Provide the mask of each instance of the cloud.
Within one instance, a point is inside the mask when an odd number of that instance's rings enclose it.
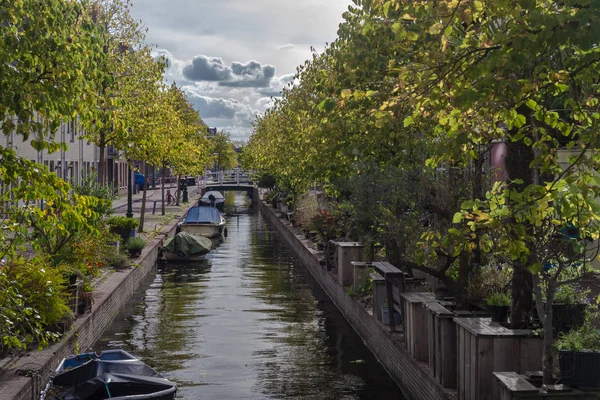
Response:
[[[280,51],[284,52],[289,51],[293,51],[297,49],[297,47],[293,44],[289,43],[279,47],[277,50]]]
[[[250,106],[248,101],[242,101],[235,99],[218,98],[205,96],[199,93],[190,87],[185,87],[184,90],[193,106],[198,110],[202,119],[211,125],[209,122],[220,122],[215,120],[228,120],[227,124],[231,126],[245,127],[249,127],[251,123],[260,112],[254,109]],[[223,121],[214,125],[223,126]]]
[[[185,78],[192,81],[224,81],[230,79],[231,75],[231,68],[225,65],[224,64],[222,59],[218,57],[208,57],[203,55],[199,55],[194,57],[191,63],[185,66],[182,71]]]
[[[217,82],[220,86],[237,88],[268,87],[275,76],[275,67],[268,64],[264,65],[257,61],[253,60],[246,63],[234,62],[229,66],[225,65],[224,61],[218,57],[210,57],[203,55],[196,55],[191,62],[183,67],[182,72],[183,77],[191,81],[200,82],[204,81],[213,82]]]
[[[233,62],[231,66],[231,71],[234,76],[233,80],[218,83],[222,86],[235,87],[268,87],[275,74],[275,67],[267,64],[263,66],[261,63],[253,60],[245,64],[237,62]]]

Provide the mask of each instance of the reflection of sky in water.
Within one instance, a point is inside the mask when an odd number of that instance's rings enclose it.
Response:
[[[209,254],[205,262],[183,266],[171,265],[163,268],[145,291],[137,305],[132,304],[122,313],[97,345],[96,351],[111,347],[121,347],[134,353],[179,384],[178,398],[197,399],[400,399],[400,392],[358,337],[303,267],[293,257],[259,216],[250,214],[249,201],[243,193],[227,195],[226,207],[236,207],[240,214],[227,216],[228,238]]]

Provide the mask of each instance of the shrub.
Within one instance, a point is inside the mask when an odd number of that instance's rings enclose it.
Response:
[[[125,247],[129,250],[142,250],[146,245],[146,244],[145,240],[139,237],[131,237],[133,238],[129,238],[129,239],[125,245]]]
[[[128,258],[123,254],[116,251],[115,251],[108,253],[105,260],[106,265],[109,266],[113,267],[117,269],[122,269],[127,267],[129,263]]]
[[[582,327],[572,330],[565,334],[561,334],[555,343],[555,349],[567,351],[592,351],[596,352],[600,351],[600,330],[589,321],[587,321]]]
[[[491,306],[510,306],[511,304],[511,297],[509,293],[507,292],[496,292],[498,293],[494,293],[487,297],[487,304]]]
[[[468,283],[466,296],[464,300],[470,304],[475,305],[479,305],[487,303],[487,299],[490,294],[502,292],[506,292],[510,284],[512,277],[512,269],[505,267],[500,268],[493,266],[487,265],[479,268],[473,271]]]
[[[73,186],[74,192],[80,195],[92,196],[99,199],[99,203],[91,208],[102,216],[106,216],[112,214],[112,201],[115,197],[112,189],[108,186],[104,186],[98,183],[97,174],[92,174],[83,180],[82,184]]]
[[[136,229],[139,225],[138,221],[134,218],[123,216],[113,216],[107,219],[107,223],[111,229]]]
[[[82,234],[75,237],[68,243],[64,247],[59,254],[55,257],[56,263],[60,265],[64,268],[79,270],[81,274],[94,276],[98,274],[101,267],[107,266],[106,261],[107,256],[115,250],[111,243],[118,240],[118,236],[111,234],[105,226],[100,231],[100,235]]]
[[[47,346],[49,342],[58,339],[59,335],[50,331],[49,326],[62,322],[66,316],[71,314],[67,304],[68,298],[64,291],[65,284],[62,271],[53,267],[46,258],[36,257],[31,259],[18,258],[0,267],[0,354],[4,354],[9,350],[15,348],[25,349],[29,344],[37,343],[40,348]]]

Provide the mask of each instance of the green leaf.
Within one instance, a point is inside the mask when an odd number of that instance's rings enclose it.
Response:
[[[336,104],[336,100],[333,98],[329,98],[324,100],[318,105],[318,109],[322,111],[330,112],[334,109]]]
[[[456,212],[453,217],[452,223],[457,224],[463,221],[463,214],[460,212]]]

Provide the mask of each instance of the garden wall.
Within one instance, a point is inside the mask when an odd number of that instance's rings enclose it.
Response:
[[[274,210],[261,200],[258,206],[268,223],[277,230],[302,261],[309,271],[360,336],[371,351],[388,372],[409,399],[424,400],[452,399],[456,392],[444,390],[438,382],[429,374],[427,366],[414,360],[400,343],[401,337],[394,337],[389,333],[387,328],[367,312],[363,306],[349,297],[333,275],[320,265],[317,252],[308,246],[309,241],[302,236],[294,233],[289,222],[279,219]]]
[[[151,274],[156,273],[156,262],[158,258],[158,250],[163,240],[169,235],[173,235],[179,219],[175,219],[165,225],[162,229],[148,244],[139,258],[135,260],[138,266],[123,270],[110,273],[102,282],[95,286],[93,291],[94,301],[91,312],[81,316],[75,321],[71,329],[60,342],[38,352],[34,351],[23,354],[8,360],[0,360],[0,400],[24,400],[39,399],[40,392],[46,384],[50,376],[64,357],[75,354],[77,347],[81,353],[92,347],[139,286]],[[195,204],[191,201],[190,206]]]

